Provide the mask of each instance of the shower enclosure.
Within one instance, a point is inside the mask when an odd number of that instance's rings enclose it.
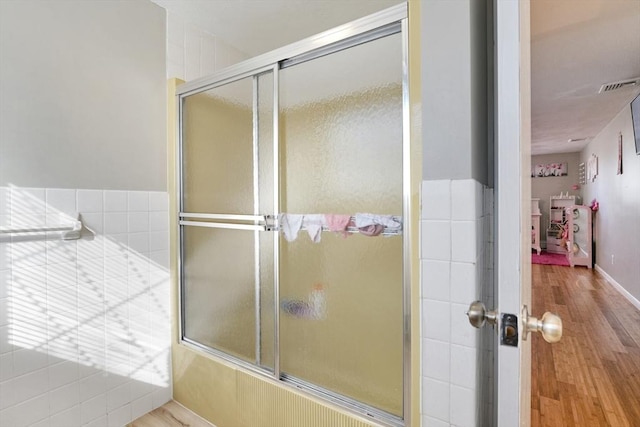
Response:
[[[406,5],[401,5],[231,67],[213,76],[187,83],[178,88],[178,159],[180,322],[181,342],[287,384],[388,424],[403,425],[408,415],[409,326],[409,296],[408,163]],[[352,221],[344,233],[332,233],[325,226],[313,242],[306,221],[327,214],[355,216],[359,213],[373,213],[405,224],[388,228],[379,236],[364,235]],[[296,239],[283,237],[283,214],[305,215]]]

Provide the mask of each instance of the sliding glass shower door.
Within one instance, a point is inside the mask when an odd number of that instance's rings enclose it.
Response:
[[[181,255],[182,334],[185,339],[203,347],[216,350],[273,371],[274,361],[273,233],[267,233],[265,212],[273,212],[273,73],[267,72],[233,81],[184,98],[182,109],[182,142]]]
[[[281,211],[296,214],[334,214],[353,215],[360,213],[402,216],[402,57],[401,34],[395,34],[283,69],[280,74]],[[336,233],[322,233],[320,242],[314,243],[303,229],[296,240],[289,242],[280,234],[280,347],[281,371],[285,376],[319,386],[397,415],[402,416],[403,354],[403,264],[402,235],[373,237],[351,232],[346,238]],[[314,316],[301,315],[288,309],[288,301],[308,301],[321,299],[322,311]]]
[[[218,79],[180,93],[180,111],[180,259],[181,337],[182,342],[361,412],[398,423],[406,416],[408,341],[407,303],[409,270],[404,255],[407,245],[403,222],[407,214],[405,109],[403,100],[406,93],[405,46],[399,21],[325,46],[254,67],[240,68],[237,74],[226,72]],[[332,232],[337,219],[342,224],[340,232]]]

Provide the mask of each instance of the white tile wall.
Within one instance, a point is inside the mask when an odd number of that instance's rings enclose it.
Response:
[[[0,239],[0,425],[15,427],[31,425],[44,427],[105,426],[120,427],[150,410],[163,404],[171,398],[170,359],[170,317],[168,271],[168,195],[162,192],[56,189],[28,189],[4,186],[0,191],[0,211],[3,227],[25,224],[43,224],[46,218],[49,224],[68,222],[79,212],[86,227],[80,240],[62,241],[57,233],[5,236]]]
[[[175,77],[188,81],[211,74],[219,70],[247,59],[247,55],[232,46],[218,37],[207,32],[173,14],[167,13],[167,78]]]
[[[485,385],[490,379],[482,374],[489,355],[480,348],[482,332],[469,326],[466,311],[470,303],[487,295],[486,288],[490,287],[492,275],[488,270],[491,253],[489,238],[492,208],[492,192],[474,180],[434,180],[422,182],[421,213],[421,280],[422,392],[421,413],[423,426],[470,426],[483,425],[480,404],[487,399]]]

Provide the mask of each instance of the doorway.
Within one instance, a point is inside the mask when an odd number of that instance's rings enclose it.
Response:
[[[636,408],[640,405],[639,355],[635,350],[640,343],[636,326],[638,322],[638,247],[638,192],[629,192],[638,182],[640,167],[633,142],[634,135],[629,105],[639,91],[636,84],[624,82],[640,73],[637,53],[640,46],[640,4],[634,1],[605,2],[594,1],[583,4],[578,13],[567,3],[531,2],[532,146],[531,168],[538,171],[532,179],[532,198],[539,198],[542,217],[540,236],[549,258],[537,261],[566,266],[534,264],[532,268],[533,307],[558,313],[564,322],[563,339],[553,347],[533,337],[532,425],[637,425],[640,421]],[[564,219],[560,208],[563,203],[580,206]],[[562,165],[559,173],[553,174],[553,164]],[[566,231],[565,240],[555,230]]]

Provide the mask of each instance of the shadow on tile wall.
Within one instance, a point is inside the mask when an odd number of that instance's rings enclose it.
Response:
[[[170,356],[170,301],[168,263],[168,195],[163,192],[22,188],[0,187],[0,333],[0,425],[17,427],[25,425],[62,427],[108,425],[121,426],[171,399]],[[60,232],[16,233],[11,231],[21,228],[54,227],[72,223],[79,215],[83,223],[82,237],[77,240],[62,240]]]

